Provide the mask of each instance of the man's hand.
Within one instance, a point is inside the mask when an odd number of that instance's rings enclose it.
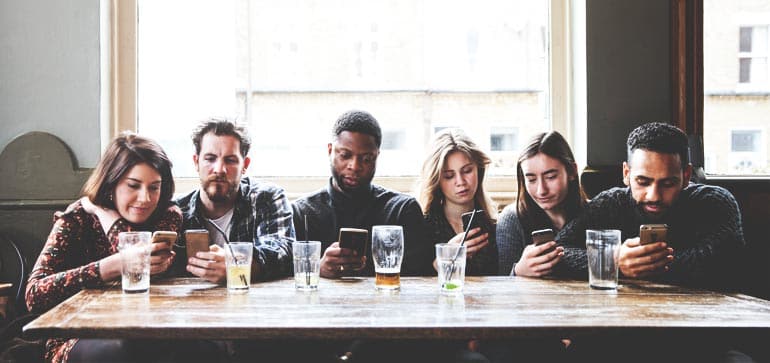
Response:
[[[345,248],[339,248],[339,242],[335,242],[325,250],[321,259],[320,276],[327,278],[337,278],[345,275],[346,271],[357,271],[364,268],[366,260],[366,256],[358,256],[356,250]]]
[[[665,242],[656,242],[643,245],[640,245],[639,238],[626,239],[620,248],[619,257],[619,269],[624,276],[634,278],[639,278],[661,274],[669,269],[668,265],[673,261],[673,249],[668,247]]]
[[[217,245],[211,245],[209,252],[199,252],[194,256],[188,256],[188,260],[187,271],[207,281],[219,284],[225,281],[226,275],[225,253],[223,249]]]
[[[564,254],[564,249],[560,246],[554,248],[556,244],[555,240],[537,245],[531,244],[526,246],[519,261],[515,265],[514,270],[515,276],[543,277],[550,274],[554,266],[560,261]],[[553,251],[546,253],[551,247]]]

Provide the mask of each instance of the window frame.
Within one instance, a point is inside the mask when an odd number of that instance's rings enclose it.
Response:
[[[111,0],[104,5],[108,7],[109,20],[110,42],[107,52],[110,65],[107,86],[109,111],[102,121],[103,130],[102,145],[106,144],[123,130],[137,131],[137,44],[138,0]],[[572,1],[550,0],[549,21],[549,88],[550,94],[549,111],[552,129],[560,132],[569,140],[573,139],[574,132],[572,95],[573,91],[572,68],[572,9],[575,5]],[[328,177],[259,177],[263,180],[270,181],[282,186],[291,200],[311,192],[326,184]],[[516,176],[487,176],[484,186],[492,198],[502,207],[513,202],[517,189]],[[418,177],[375,177],[375,182],[387,188],[407,193],[415,193]],[[177,193],[185,193],[198,187],[199,178],[175,177]]]

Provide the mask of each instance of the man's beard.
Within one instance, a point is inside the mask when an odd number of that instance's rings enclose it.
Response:
[[[667,213],[669,208],[662,204],[658,203],[653,203],[645,202],[643,203],[637,203],[637,207],[640,214],[650,221],[656,222],[660,221],[664,219]],[[661,212],[653,214],[644,210],[645,205],[656,205],[661,208]]]
[[[231,183],[225,178],[213,176],[206,179],[203,183],[203,190],[206,194],[209,200],[215,203],[220,203],[229,201],[237,190],[238,188],[238,183]],[[213,182],[223,182],[227,184],[215,183]]]
[[[361,178],[358,186],[353,188],[349,187],[344,184],[344,177],[340,174],[336,172],[332,165],[331,170],[332,176],[337,185],[343,192],[351,194],[356,194],[362,191],[369,190],[372,178],[367,179]]]

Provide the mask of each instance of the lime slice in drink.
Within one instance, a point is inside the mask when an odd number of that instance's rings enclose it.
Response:
[[[443,285],[443,289],[447,290],[451,290],[455,289],[459,287],[460,286],[456,284],[451,282],[445,282]]]

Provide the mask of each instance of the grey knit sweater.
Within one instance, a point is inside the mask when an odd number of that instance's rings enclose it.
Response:
[[[629,188],[615,188],[602,192],[589,202],[581,216],[568,224],[556,237],[558,243],[565,247],[565,255],[555,271],[557,276],[583,279],[587,279],[587,263],[585,245],[585,229],[621,229],[621,241],[639,236],[639,225],[647,223],[666,223],[669,227],[667,244],[674,249],[674,259],[668,271],[650,279],[657,281],[682,285],[723,289],[737,286],[736,276],[731,272],[737,271],[738,260],[745,245],[739,208],[735,199],[728,191],[721,187],[697,184],[691,184],[683,190],[662,221],[652,221],[642,213],[632,196]]]

